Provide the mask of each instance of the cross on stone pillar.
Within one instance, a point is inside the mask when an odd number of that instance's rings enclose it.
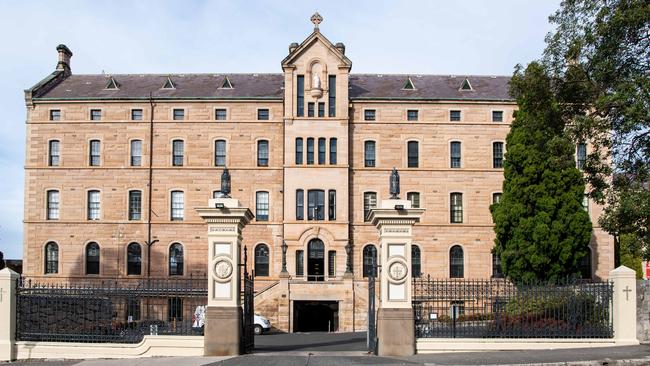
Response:
[[[627,286],[621,291],[625,292],[626,296],[626,301],[629,301],[629,294],[632,290],[628,287],[630,286]]]

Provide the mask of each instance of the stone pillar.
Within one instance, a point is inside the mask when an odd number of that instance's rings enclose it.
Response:
[[[10,361],[15,360],[16,356],[15,351],[16,311],[16,283],[19,277],[17,273],[8,268],[0,269],[0,357],[0,361]]]
[[[378,352],[380,356],[409,356],[415,354],[415,333],[414,316],[412,307],[411,262],[412,226],[419,221],[424,209],[413,209],[409,200],[391,199],[382,201],[380,208],[372,209],[369,218],[379,231],[379,261],[380,299],[377,316],[377,326]]]
[[[206,222],[208,226],[208,302],[206,310],[204,341],[204,356],[240,355],[241,347],[242,315],[241,298],[241,279],[240,258],[243,227],[252,219],[253,215],[249,209],[240,207],[238,200],[230,198],[219,198],[209,200],[209,207],[196,209],[198,213]]]
[[[639,343],[636,337],[637,316],[636,307],[636,274],[634,270],[624,266],[621,266],[609,272],[609,277],[613,282],[613,311],[612,309],[613,321],[614,339],[616,343],[627,344],[637,344]]]

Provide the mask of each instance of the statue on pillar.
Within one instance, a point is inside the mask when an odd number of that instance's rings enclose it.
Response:
[[[221,193],[223,197],[228,198],[230,197],[231,189],[231,177],[227,167],[225,167],[221,175]]]
[[[352,272],[352,265],[351,260],[352,250],[352,246],[351,242],[348,242],[345,247],[346,255],[346,269],[345,273],[347,274],[351,274]]]
[[[390,178],[390,199],[399,199],[400,187],[400,179],[399,174],[396,168],[394,167],[391,173]]]

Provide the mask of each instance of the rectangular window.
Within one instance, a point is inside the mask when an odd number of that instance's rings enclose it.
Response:
[[[185,110],[183,109],[173,109],[173,120],[184,120],[185,114]]]
[[[127,323],[129,323],[140,320],[140,302],[138,298],[127,298],[126,313],[126,319]],[[139,270],[136,272],[138,273],[141,271]]]
[[[324,190],[308,190],[308,220],[324,220],[325,213]]]
[[[336,251],[329,251],[328,254],[328,276],[331,277],[335,277],[336,273]]]
[[[325,116],[325,103],[323,102],[319,102],[318,105],[318,117],[322,117],[321,118]]]
[[[583,209],[587,212],[589,212],[589,198],[587,194],[584,194],[583,196],[582,205]]]
[[[90,143],[90,150],[89,165],[92,166],[99,166],[100,164],[100,141],[98,140],[91,140]]]
[[[171,221],[182,221],[184,218],[184,191],[171,191]]]
[[[269,162],[269,142],[266,140],[259,140],[258,143],[258,152],[257,165],[260,166],[268,166]]]
[[[450,198],[450,219],[451,223],[463,223],[463,212],[462,193],[451,193]]]
[[[140,220],[141,216],[142,192],[140,191],[129,191],[129,207],[128,216],[129,220]]]
[[[407,120],[410,121],[418,121],[418,110],[408,110],[407,113]]]
[[[302,165],[303,163],[303,139],[301,138],[296,138],[295,143],[295,164],[298,165]]]
[[[296,191],[296,220],[303,220],[304,218],[304,190],[300,189],[299,189],[297,190]]]
[[[91,190],[93,191],[88,191],[87,206],[87,220],[100,220],[100,192],[96,190]]]
[[[183,166],[184,160],[184,142],[181,140],[174,140],[172,143],[172,162],[173,166]]]
[[[215,143],[215,166],[226,166],[226,141],[224,140],[216,140]]]
[[[336,220],[336,191],[334,190],[329,190],[328,193],[328,220]]]
[[[461,142],[451,142],[450,145],[450,159],[451,157],[450,166],[452,168],[461,168]]]
[[[419,165],[419,145],[417,141],[410,141],[407,143],[408,157],[408,161],[407,163],[409,168],[417,168]]]
[[[417,192],[408,192],[407,195],[407,201],[408,199],[411,203],[411,207],[414,208],[419,208],[420,206],[420,194]]]
[[[256,221],[269,221],[269,193],[264,191],[259,191],[261,192],[256,192]]]
[[[493,193],[492,199],[492,203],[495,204],[499,203],[501,201],[502,193],[498,192],[497,193]]]
[[[314,164],[314,138],[307,138],[307,164],[310,165]]]
[[[364,144],[364,166],[367,167],[375,167],[375,156],[376,152],[375,147],[375,142],[373,141],[366,141]]]
[[[55,110],[50,110],[50,115],[49,113],[50,121],[59,121],[61,118],[61,111],[57,109]]]
[[[304,90],[305,92],[304,83],[304,75],[298,75],[297,78],[297,107],[296,116],[299,117],[303,117],[304,115]]]
[[[503,143],[501,142],[494,142],[493,145],[493,168],[503,168]]]
[[[96,121],[101,120],[101,110],[99,109],[91,109],[90,112],[90,120]]]
[[[55,190],[47,191],[47,196],[46,219],[49,220],[59,220],[59,214],[60,200],[59,191]]]
[[[373,109],[366,109],[368,110],[364,110],[364,120],[367,121],[375,121],[376,115],[375,110]]]
[[[269,109],[258,109],[257,114],[257,119],[260,120],[269,120]]]
[[[335,117],[336,115],[336,76],[331,74],[328,78],[328,86],[329,90],[328,97],[328,116],[331,117]]]
[[[60,162],[60,142],[57,140],[52,140],[50,141],[49,142],[49,150],[48,165],[51,166],[59,166]]]
[[[324,138],[319,138],[318,141],[318,164],[320,165],[325,164],[326,152],[326,139]]]
[[[297,250],[296,253],[296,276],[304,276],[304,251],[302,250]]]
[[[461,111],[459,110],[451,110],[450,113],[450,121],[461,121]]]
[[[308,105],[308,117],[314,117],[315,115],[315,110],[314,112],[315,106],[316,105],[312,102],[309,102]]]
[[[364,221],[368,222],[369,218],[368,217],[371,209],[377,207],[377,194],[374,192],[368,192],[364,193]]]
[[[138,121],[143,119],[143,110],[141,109],[132,109],[131,112],[131,120]]]
[[[337,140],[336,138],[332,138],[331,137],[329,146],[330,148],[329,156],[330,162],[329,160],[330,165],[336,165],[337,163]]]
[[[168,299],[168,321],[170,322],[183,321],[183,302],[181,298],[175,297]]]
[[[584,143],[580,143],[577,145],[576,154],[576,167],[581,170],[582,170],[586,161],[586,154],[587,156],[586,149],[586,144]]]
[[[492,122],[503,122],[503,111],[492,111]]]
[[[142,162],[142,141],[140,140],[132,140],[130,144],[130,165],[133,166],[141,166]]]
[[[215,119],[218,120],[226,120],[227,118],[227,110],[225,109],[215,109]]]

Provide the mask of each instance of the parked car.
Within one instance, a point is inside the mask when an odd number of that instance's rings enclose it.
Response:
[[[254,314],[254,331],[256,335],[260,335],[264,333],[269,331],[271,327],[270,321],[266,318],[260,315],[256,314]]]

